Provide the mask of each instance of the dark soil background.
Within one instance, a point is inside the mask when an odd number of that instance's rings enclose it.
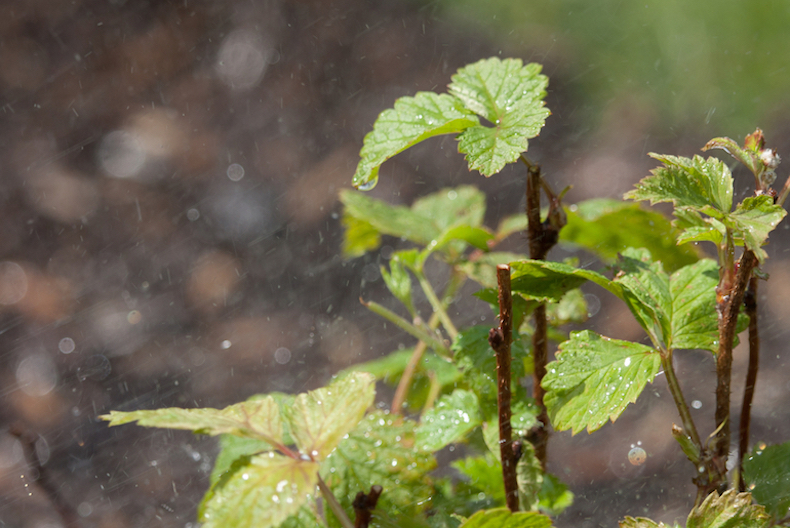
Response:
[[[580,96],[564,88],[575,74],[562,64],[564,53],[498,42],[488,33],[473,34],[449,21],[430,3],[360,0],[244,1],[4,0],[0,14],[0,528],[192,526],[216,453],[216,441],[188,434],[127,426],[110,429],[96,417],[104,412],[174,406],[221,407],[266,391],[300,392],[322,386],[338,370],[412,343],[360,307],[359,298],[387,299],[378,269],[387,252],[343,262],[337,190],[349,186],[363,138],[378,114],[400,96],[444,88],[457,68],[492,54],[542,62],[552,84],[547,103],[554,114],[529,150],[558,188],[574,183],[569,202],[595,196],[618,197],[654,165],[644,154],[652,149],[691,155],[708,139],[676,131],[658,138],[649,134],[656,117],[627,101],[613,101],[594,125],[582,117]],[[668,433],[677,418],[661,375],[622,419],[592,436],[555,434],[550,445],[550,468],[572,486],[577,502],[555,522],[560,527],[614,526],[625,514],[682,522],[693,500],[692,469]],[[474,183],[489,193],[489,223],[523,208],[523,169],[511,168],[491,180],[469,173],[451,138],[433,140],[385,164],[375,195],[400,204],[445,186]],[[788,238],[785,224],[772,240],[765,300],[764,368],[758,381],[753,439],[788,439],[788,383],[782,354],[787,336]],[[713,361],[702,352],[678,356],[678,373],[705,431],[712,425]],[[639,339],[639,332],[625,309],[602,296],[602,308],[588,323],[606,336]],[[462,324],[491,312],[468,298],[469,290],[454,307]],[[650,457],[645,465],[633,468],[626,459],[630,446],[641,442]],[[740,349],[736,358],[735,399],[740,399],[745,357]],[[524,241],[513,240],[512,248],[526,250]]]

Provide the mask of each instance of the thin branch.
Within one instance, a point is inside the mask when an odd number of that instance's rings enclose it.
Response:
[[[407,321],[395,313],[383,306],[373,301],[366,302],[360,298],[360,302],[368,309],[386,319],[411,335],[424,342],[442,356],[447,357],[451,357],[451,352],[447,346],[435,336],[427,330]]]
[[[492,328],[489,335],[489,343],[494,350],[496,355],[498,388],[498,397],[499,439],[506,503],[511,512],[515,512],[519,510],[518,490],[515,453],[512,446],[511,404],[511,368],[512,316],[512,302],[510,278],[510,267],[506,264],[499,264],[496,269],[499,293],[500,323],[497,328]]]
[[[441,302],[427,279],[421,271],[417,271],[415,274],[423,291],[432,307],[434,313],[438,315],[440,321],[451,339],[455,339],[458,333],[457,329],[450,318],[445,308],[444,303]]]
[[[711,482],[712,486],[717,488],[726,484],[726,470],[725,463],[729,455],[730,439],[730,396],[732,361],[732,352],[738,313],[743,302],[747,286],[757,261],[755,254],[749,250],[745,250],[741,257],[732,288],[728,290],[719,291],[719,347],[717,355],[717,378],[715,419],[718,432],[715,436],[713,451],[714,455],[718,460],[717,465],[725,468],[718,477],[718,482]]]
[[[672,357],[672,350],[667,353],[661,355],[661,361],[665,374],[670,392],[673,397],[686,433],[701,452],[704,448],[687,404],[684,397],[673,366]]]
[[[383,490],[382,486],[373,484],[368,495],[361,491],[357,494],[352,504],[355,512],[355,519],[354,528],[368,528],[371,521],[372,513]]]
[[[758,281],[757,277],[751,277],[744,301],[745,311],[749,319],[749,360],[739,425],[739,464],[738,468],[739,482],[739,489],[744,492],[746,488],[743,478],[743,461],[748,450],[751,410],[759,364],[759,358],[760,342],[758,328],[757,297]]]

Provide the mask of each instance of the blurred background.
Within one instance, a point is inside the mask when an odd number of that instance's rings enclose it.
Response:
[[[759,125],[780,155],[790,158],[788,118],[790,5],[785,2],[683,1],[349,0],[70,0],[3,0],[0,12],[0,528],[192,526],[216,453],[216,440],[131,426],[109,429],[95,418],[104,412],[173,406],[222,406],[268,391],[300,392],[324,385],[336,371],[413,343],[364,310],[358,299],[388,299],[378,269],[399,241],[391,240],[380,252],[346,262],[341,258],[338,189],[349,187],[363,139],[378,114],[400,97],[422,90],[443,91],[456,68],[493,55],[540,62],[550,79],[548,105],[553,113],[540,137],[530,142],[530,158],[540,163],[556,189],[573,184],[567,203],[593,197],[619,197],[656,164],[645,155],[652,151],[692,156],[713,136],[743,137]],[[550,466],[576,493],[576,503],[555,522],[558,527],[612,526],[626,514],[683,523],[693,501],[692,469],[668,433],[677,416],[661,375],[619,421],[592,435],[554,434],[549,448]],[[384,164],[374,196],[401,204],[444,186],[474,183],[489,193],[487,223],[523,209],[524,170],[515,166],[490,179],[469,173],[451,138],[436,138]],[[790,239],[787,221],[770,239],[770,287],[762,288],[763,361],[753,411],[753,440],[780,441],[790,435],[790,389],[786,367]],[[677,354],[678,374],[706,435],[712,428],[714,365],[708,354]],[[611,337],[640,339],[626,309],[604,297],[587,325]],[[454,309],[461,324],[491,313],[465,289]],[[739,407],[745,357],[738,349],[734,385],[735,413]],[[648,463],[631,467],[626,456],[632,445],[643,446]],[[748,192],[751,175],[736,171],[739,197]],[[514,240],[512,249],[526,251],[525,240]]]

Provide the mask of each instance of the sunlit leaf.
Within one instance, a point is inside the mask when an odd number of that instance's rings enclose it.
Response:
[[[703,150],[708,150],[716,148],[723,150],[745,165],[754,175],[764,170],[764,166],[760,160],[758,153],[763,147],[764,139],[755,144],[755,136],[751,134],[746,138],[747,149],[742,148],[733,140],[727,137],[720,137],[712,139],[704,146]]]
[[[444,188],[415,200],[411,208],[413,212],[430,222],[436,229],[440,233],[454,226],[463,225],[474,227],[481,227],[486,209],[486,195],[475,186],[465,185],[452,188]]]
[[[469,485],[474,488],[484,493],[493,500],[494,505],[505,505],[505,498],[501,463],[489,452],[481,456],[469,457],[451,462],[451,466],[458,470],[462,475],[469,479]]]
[[[561,344],[556,360],[547,365],[547,373],[542,383],[547,392],[544,400],[553,426],[559,430],[571,429],[574,435],[585,427],[591,432],[597,430],[609,420],[614,421],[624,410],[627,405],[635,401],[648,382],[652,382],[660,367],[660,355],[656,350],[641,344],[607,338],[590,331],[572,332],[570,339]]]
[[[762,445],[757,447],[743,460],[743,477],[755,500],[766,508],[767,512],[777,520],[785,518],[790,510],[790,441],[782,444],[768,446]]]
[[[461,240],[474,247],[484,250],[488,250],[488,242],[495,237],[491,232],[484,228],[473,227],[461,225],[450,228],[441,234],[437,240],[432,245],[431,249],[439,249],[445,246],[453,240]]]
[[[356,258],[370,251],[377,249],[381,243],[381,237],[380,232],[367,221],[351,215],[345,210],[341,220],[344,230],[342,249],[343,257],[346,259]]]
[[[776,227],[786,214],[786,210],[781,206],[773,203],[773,197],[766,195],[754,197],[747,197],[731,214],[727,216],[724,222],[735,228],[742,237],[746,247],[755,253],[761,263],[767,258],[767,254],[761,247],[766,241],[770,232]]]
[[[634,189],[625,194],[625,198],[636,200],[649,200],[652,204],[662,202],[671,202],[677,207],[690,206],[700,208],[710,205],[722,212],[727,213],[732,209],[733,181],[729,168],[721,161],[713,157],[706,159],[695,155],[693,159],[650,153],[650,156],[662,162],[664,166],[651,170],[652,175],[641,180]]]
[[[496,508],[498,509],[483,510],[479,511],[470,517],[467,521],[462,524],[460,528],[551,528],[552,523],[550,518],[542,514],[534,512],[519,512],[511,513],[507,508]]]
[[[699,507],[694,509],[688,517],[686,528],[767,528],[771,526],[771,518],[766,512],[764,506],[752,504],[752,497],[750,493],[740,493],[731,489],[720,496],[716,491],[710,494]]]
[[[521,456],[518,460],[516,469],[520,508],[525,511],[537,511],[540,500],[539,495],[543,485],[544,475],[541,465],[535,454],[534,448],[531,443],[524,441],[521,447]]]
[[[298,395],[292,407],[285,414],[285,418],[289,425],[292,436],[301,453],[305,454],[314,460],[323,460],[334,450],[344,436],[356,426],[364,416],[365,412],[374,402],[375,390],[375,378],[367,373],[354,372],[336,380],[326,387]]]
[[[619,522],[619,528],[669,528],[663,523],[657,523],[649,519],[641,517],[635,518],[628,516],[623,520]]]
[[[578,268],[559,262],[536,260],[524,260],[511,263],[511,285],[512,291],[520,294],[527,298],[543,302],[559,302],[567,292],[580,286],[585,282],[589,280],[605,288],[621,298],[623,297],[622,287],[598,273],[590,270]]]
[[[443,396],[436,402],[435,406],[424,413],[416,431],[417,447],[422,450],[432,452],[437,451],[449,444],[463,440],[470,431],[481,424],[478,398],[473,392],[457,388],[452,394]]]
[[[468,277],[487,288],[497,288],[496,266],[500,264],[505,264],[522,259],[524,256],[519,254],[506,252],[493,252],[480,255],[474,260],[463,263],[460,267]]]
[[[479,119],[462,105],[457,99],[445,94],[436,94],[432,92],[419,92],[413,97],[401,97],[394,103],[394,108],[383,111],[376,120],[372,131],[365,136],[363,146],[360,152],[360,161],[353,179],[353,186],[369,190],[377,182],[379,166],[390,158],[412,146],[428,138],[444,134],[456,134],[471,126],[478,125]]]
[[[718,264],[712,259],[703,259],[674,273],[670,278],[670,286],[672,302],[671,317],[671,340],[668,346],[672,349],[701,349],[716,352],[718,348],[718,316],[716,310],[716,300],[715,289],[719,281]]]
[[[520,59],[500,59],[496,57],[482,60],[461,69],[452,78],[449,91],[452,95],[461,100],[466,107],[484,118],[494,126],[490,127],[477,125],[468,127],[459,137],[459,151],[466,154],[470,170],[478,170],[487,177],[500,171],[506,164],[516,161],[528,148],[528,140],[538,135],[550,112],[544,105],[545,90],[548,83],[548,78],[540,74],[541,66],[534,63],[524,65]]]
[[[318,477],[318,464],[308,460],[294,459],[270,452],[250,457],[243,457],[237,460],[205,497],[197,515],[204,528],[262,528],[279,526],[286,518],[298,511],[315,493]]]
[[[377,411],[366,416],[352,432],[344,439],[322,465],[321,473],[341,504],[350,510],[352,501],[359,491],[368,491],[372,485],[380,485],[385,489],[378,503],[378,508],[391,514],[419,511],[419,505],[428,503],[432,491],[427,474],[435,468],[436,462],[431,454],[414,448],[415,438],[413,421]]]
[[[281,444],[283,431],[278,406],[273,398],[267,397],[231,405],[221,410],[206,408],[191,409],[171,408],[127,412],[111,411],[109,415],[103,415],[99,418],[109,421],[111,427],[136,421],[141,426],[191,430],[196,433],[209,435],[232,434],[238,436],[257,439],[273,444]]]
[[[340,374],[353,371],[370,373],[378,379],[394,385],[398,383],[413,353],[413,347],[395,351],[385,356],[363,363],[357,364]],[[443,387],[456,382],[463,376],[457,366],[427,350],[416,367],[415,374],[431,372],[435,375],[439,384]]]
[[[642,209],[639,205],[621,201],[605,199],[595,199],[582,202],[566,209],[567,223],[560,232],[560,241],[583,247],[608,262],[614,261],[619,253],[628,247],[647,248],[656,259],[663,262],[665,269],[672,271],[697,260],[698,256],[694,248],[689,246],[678,246],[675,242],[676,231],[668,219],[658,212]]]

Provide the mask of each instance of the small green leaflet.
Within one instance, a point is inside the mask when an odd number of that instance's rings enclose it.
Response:
[[[433,408],[424,413],[420,424],[416,430],[416,444],[419,449],[431,452],[437,451],[449,444],[463,440],[470,431],[481,424],[478,399],[473,392],[457,388],[452,394],[441,397]]]
[[[390,158],[412,146],[428,138],[444,134],[456,134],[471,126],[477,125],[479,121],[475,115],[463,106],[457,99],[445,94],[438,94],[431,92],[419,92],[413,97],[401,97],[394,103],[394,108],[383,111],[375,121],[373,130],[365,136],[358,166],[352,182],[355,187],[368,191],[377,183],[379,166]]]
[[[758,504],[764,505],[767,511],[777,520],[785,518],[790,508],[790,442],[777,445],[756,447],[743,461],[743,477]]]
[[[619,522],[619,528],[670,528],[663,523],[657,523],[649,519],[641,517],[635,518],[628,516],[624,520]],[[678,525],[673,525],[677,528],[678,528]]]
[[[571,429],[574,434],[586,427],[589,433],[597,430],[609,420],[614,421],[623,411],[628,404],[634,402],[648,382],[652,382],[660,367],[660,355],[655,349],[640,344],[606,338],[590,331],[572,332],[570,339],[561,344],[556,360],[547,365],[547,373],[542,383],[547,392],[544,400],[553,426],[559,430]]]
[[[765,511],[765,507],[752,504],[752,497],[750,493],[740,493],[731,489],[720,496],[716,491],[710,494],[699,507],[692,511],[687,519],[686,528],[769,528],[772,524],[771,518]]]
[[[486,176],[490,176],[501,171],[504,166],[517,160],[528,148],[528,140],[538,135],[550,112],[544,105],[545,90],[549,79],[540,73],[541,65],[534,63],[524,65],[520,59],[500,59],[495,57],[482,60],[461,69],[453,76],[448,92],[462,101],[465,106],[491,123],[493,127],[477,125],[468,127],[459,137],[459,151],[467,155],[470,170],[477,170]]]
[[[636,200],[650,200],[651,204],[662,202],[671,202],[677,207],[691,206],[701,209],[707,206],[712,206],[725,214],[732,209],[733,181],[730,171],[726,164],[716,158],[711,157],[706,160],[697,155],[692,159],[674,156],[649,153],[650,156],[662,162],[664,166],[651,170],[652,175],[641,180],[634,189],[625,194],[625,198]]]
[[[266,397],[232,405],[221,410],[206,408],[192,409],[168,408],[153,410],[143,410],[128,412],[111,411],[109,415],[101,415],[101,419],[109,421],[111,427],[137,421],[139,426],[191,430],[197,433],[211,435],[230,434],[264,441],[272,445],[281,444],[283,432],[278,405],[272,397]]]
[[[368,408],[374,403],[375,391],[375,378],[367,373],[353,372],[348,375],[336,380],[326,387],[298,395],[292,407],[288,408],[284,417],[290,428],[291,434],[300,452],[317,461],[325,459],[335,448],[346,434],[358,425]]]
[[[767,239],[769,234],[786,215],[786,210],[781,206],[773,203],[773,197],[766,195],[754,197],[748,197],[730,214],[721,221],[734,228],[743,238],[744,245],[753,252],[761,263],[768,257],[766,253],[761,247]]]
[[[413,304],[411,292],[412,288],[412,283],[410,275],[400,260],[394,257],[390,261],[390,271],[388,271],[384,265],[380,267],[382,277],[388,289],[397,299],[401,301],[414,318],[415,312]]]
[[[552,528],[552,523],[550,518],[542,514],[534,512],[519,512],[511,513],[507,508],[496,508],[498,509],[482,510],[477,512],[463,523],[459,528]]]
[[[242,457],[233,464],[230,469],[206,495],[198,513],[198,518],[203,528],[265,528],[278,526],[287,518],[298,511],[315,493],[318,480],[318,464],[308,460],[294,459],[272,452],[268,452],[250,457]]]

